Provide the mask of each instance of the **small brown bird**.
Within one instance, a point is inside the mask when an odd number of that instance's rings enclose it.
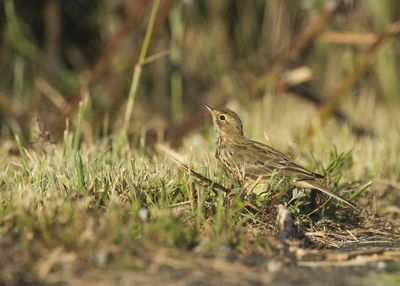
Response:
[[[228,109],[214,109],[207,105],[204,105],[211,114],[217,139],[215,156],[222,164],[227,175],[236,181],[243,183],[246,181],[252,181],[267,182],[272,176],[276,175],[289,178],[292,186],[307,189],[316,189],[356,209],[358,209],[354,204],[332,192],[320,183],[317,179],[323,179],[324,176],[310,171],[293,161],[286,155],[267,145],[249,139],[244,136],[243,129],[243,125],[238,115],[234,112]]]

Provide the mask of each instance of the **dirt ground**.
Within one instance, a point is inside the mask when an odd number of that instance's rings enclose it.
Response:
[[[154,262],[143,270],[114,271],[110,269],[98,269],[87,272],[80,276],[76,276],[67,280],[62,279],[58,276],[48,280],[48,285],[200,285],[327,285],[399,285],[400,277],[400,264],[390,261],[382,261],[366,263],[362,258],[356,258],[349,263],[318,263],[300,266],[293,259],[278,257],[271,258],[256,256],[246,256],[235,259],[210,258],[200,257],[169,258],[162,255],[157,258],[158,262]],[[397,262],[400,258],[400,251],[396,250]],[[337,251],[335,255],[341,255]]]

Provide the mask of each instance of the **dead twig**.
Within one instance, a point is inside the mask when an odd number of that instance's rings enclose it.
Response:
[[[190,168],[186,165],[181,162],[178,161],[172,157],[169,157],[172,161],[178,165],[183,169],[187,171],[190,176],[194,176],[195,177],[212,188],[217,189],[224,192],[224,193],[229,194],[231,191],[218,183],[198,173]]]
[[[346,45],[362,45],[371,44],[375,42],[377,38],[378,37],[376,33],[365,33],[343,32],[323,32],[318,38],[318,40],[329,43],[339,44]]]
[[[360,249],[352,251],[348,251],[344,252],[343,251],[321,250],[313,250],[299,249],[295,250],[295,254],[298,260],[297,264],[300,266],[312,267],[314,268],[318,267],[333,266],[346,266],[365,265],[374,262],[400,260],[400,250],[395,250],[391,251],[380,248],[376,248],[374,249]]]
[[[70,112],[71,108],[71,107],[65,99],[65,97],[54,87],[45,79],[43,77],[39,76],[35,81],[35,86],[40,93],[40,94],[44,96],[51,101],[51,103],[62,113],[60,114],[66,115]]]

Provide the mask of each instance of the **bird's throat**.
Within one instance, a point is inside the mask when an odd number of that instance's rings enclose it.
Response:
[[[236,133],[228,133],[221,132],[217,133],[217,146],[223,145],[224,144],[228,144],[236,142],[242,141],[244,137],[242,134]]]

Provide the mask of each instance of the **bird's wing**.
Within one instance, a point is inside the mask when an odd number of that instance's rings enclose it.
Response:
[[[270,177],[274,172],[289,177],[295,177],[299,180],[313,180],[320,178],[324,178],[322,175],[312,172],[291,160],[287,155],[271,147],[255,141],[250,141],[249,144],[245,144],[247,150],[241,154],[238,159],[244,163],[246,171],[246,174],[254,174],[258,176]]]
[[[323,178],[323,176],[308,170],[293,161],[286,155],[264,144],[255,141],[251,141],[246,144],[242,144],[231,150],[235,163],[238,167],[243,169],[246,176],[253,179],[264,178],[269,178],[273,175],[276,174],[287,177],[293,177],[295,181],[294,185],[301,188],[316,189],[358,210],[356,206],[347,200],[329,190],[316,180],[319,178]]]

